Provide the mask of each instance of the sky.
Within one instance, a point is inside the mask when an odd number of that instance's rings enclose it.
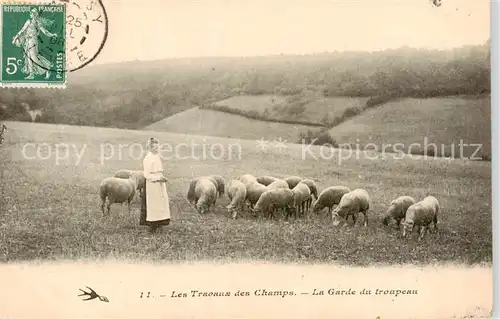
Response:
[[[311,53],[352,50],[375,51],[404,46],[445,49],[470,44],[482,44],[490,37],[490,0],[442,0],[442,7],[436,7],[428,0],[219,0],[103,0],[108,16],[109,32],[107,41],[101,53],[95,60],[95,64],[136,60],[149,60],[178,57],[223,56],[246,56],[288,54],[307,54]]]

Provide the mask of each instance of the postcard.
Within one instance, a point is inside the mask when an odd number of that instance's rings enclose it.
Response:
[[[492,132],[492,66],[490,16],[495,4],[485,0],[377,0],[373,1],[299,0],[221,0],[199,1],[167,0],[1,0],[0,5],[0,283],[0,318],[375,318],[495,318],[493,307],[493,192],[492,147],[498,144]]]

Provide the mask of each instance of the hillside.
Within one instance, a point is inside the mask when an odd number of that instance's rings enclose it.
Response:
[[[247,118],[242,116],[217,111],[201,109],[196,107],[162,120],[145,127],[144,130],[152,130],[160,132],[166,132],[213,136],[225,137],[242,139],[257,140],[263,139],[272,141],[282,139],[289,141],[296,141],[300,133],[305,132],[309,129],[316,129],[318,128],[302,125],[294,125],[282,123],[261,121]]]
[[[41,122],[127,128],[135,129],[143,127],[193,107],[239,95],[285,95],[298,100],[297,111],[301,110],[301,99],[312,93],[327,97],[424,97],[486,93],[490,91],[489,44],[478,46],[468,46],[445,51],[404,48],[374,52],[339,52],[305,55],[282,55],[262,57],[172,59],[153,61],[139,61],[89,66],[68,75],[68,88],[64,90],[26,89],[0,91],[0,120],[30,120],[23,102],[32,110],[40,110],[42,114],[37,121]]]
[[[389,102],[378,107],[369,109],[329,130],[330,135],[335,139],[338,144],[349,144],[355,149],[357,143],[362,146],[372,142],[380,151],[386,143],[391,145],[386,148],[387,151],[394,151],[393,147],[397,143],[403,143],[404,146],[399,145],[395,148],[407,153],[412,143],[420,143],[411,147],[412,152],[416,154],[423,154],[424,142],[437,144],[437,155],[460,157],[460,139],[466,144],[482,144],[481,150],[475,155],[476,146],[463,146],[463,156],[467,157],[471,156],[480,157],[484,155],[491,155],[491,103],[490,96],[473,97],[463,96],[454,97],[420,99],[408,98]]]
[[[205,105],[201,108],[217,110],[233,114],[237,114],[260,120],[269,120],[285,122],[293,124],[302,124],[316,126],[331,126],[337,123],[347,110],[361,110],[365,108],[367,102],[371,98],[363,97],[359,98],[351,97],[325,97],[324,94],[315,92],[306,92],[304,93],[290,96],[280,95],[259,95],[255,96],[247,95],[242,95],[236,96],[209,104]]]

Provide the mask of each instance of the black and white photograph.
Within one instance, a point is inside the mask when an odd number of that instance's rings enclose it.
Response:
[[[48,0],[2,2],[2,84],[0,88],[0,262],[6,267],[0,278],[22,294],[33,296],[35,313],[18,297],[0,288],[0,318],[122,318],[143,313],[152,318],[258,318],[267,317],[360,318],[485,318],[493,316],[492,244],[492,141],[490,0],[337,1],[333,0],[212,0],[208,1],[154,0]],[[114,261],[130,267],[171,265],[187,271],[126,268],[121,278],[113,267],[97,269],[93,282],[86,266]],[[306,270],[316,282],[308,286],[301,267],[340,267],[321,278],[320,270]],[[42,270],[43,265],[71,264],[74,270]],[[55,85],[46,74],[64,74],[65,83]],[[18,20],[13,39],[6,22]],[[209,271],[189,269],[201,264],[215,268]],[[65,12],[65,25],[60,25],[56,11]],[[147,285],[168,283],[163,292]],[[458,275],[448,268],[457,266],[465,275]],[[137,291],[122,285],[133,280]],[[52,52],[56,44],[67,51]],[[28,273],[29,264],[39,267]]]

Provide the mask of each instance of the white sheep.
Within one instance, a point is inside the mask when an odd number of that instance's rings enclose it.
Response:
[[[212,175],[208,176],[203,176],[194,178],[190,181],[186,197],[189,202],[190,203],[194,205],[196,204],[197,199],[195,195],[195,187],[197,182],[201,179],[208,179],[212,181],[216,187],[217,188],[219,187],[219,183],[217,182],[216,178],[212,177],[215,175]]]
[[[286,181],[278,179],[267,186],[269,189],[284,188],[289,189],[289,185]]]
[[[146,180],[143,171],[139,170],[135,170],[121,169],[114,174],[114,177],[125,179],[131,178],[129,177],[132,176],[136,179],[135,180],[137,186],[136,190],[138,190],[138,196],[142,197],[145,188]]]
[[[340,203],[342,196],[352,191],[348,187],[342,186],[332,186],[327,188],[322,191],[313,205],[313,212],[318,213],[324,209],[325,207],[328,208],[328,214],[330,214],[334,205],[338,205]]]
[[[302,182],[302,178],[298,176],[289,176],[284,179],[288,184],[290,189],[293,189],[301,180]]]
[[[223,178],[219,175],[210,175],[206,177],[213,179],[214,180],[215,180],[218,193],[218,197],[222,197],[225,192],[225,183]]]
[[[199,213],[203,214],[210,211],[215,205],[218,195],[216,184],[214,183],[212,179],[206,178],[201,178],[196,182],[194,192],[196,204],[196,208]]]
[[[247,185],[253,183],[258,183],[257,178],[254,176],[250,174],[245,174],[241,176],[237,179],[240,180],[243,184]]]
[[[262,194],[269,189],[268,187],[261,184],[257,182],[253,182],[255,183],[250,183],[246,185],[246,191],[247,189],[246,196],[246,200],[249,204],[250,208],[253,208],[256,203],[259,199]]]
[[[226,206],[228,213],[232,213],[232,218],[235,219],[238,212],[241,212],[244,208],[246,198],[247,190],[245,185],[241,181],[237,180],[232,180],[229,185],[227,192],[228,197],[231,201],[230,204]]]
[[[393,218],[396,222],[396,223],[399,228],[401,221],[405,219],[407,208],[416,203],[415,199],[410,196],[400,196],[391,202],[389,207],[384,215],[382,222],[386,227]]]
[[[309,187],[311,195],[309,199],[307,200],[305,209],[307,210],[308,212],[311,206],[313,198],[314,200],[318,199],[318,189],[316,184],[313,180],[309,179],[305,179],[300,182],[305,183]]]
[[[296,218],[301,214],[303,214],[305,210],[305,206],[306,202],[310,199],[311,195],[310,189],[308,185],[304,183],[300,182],[292,189],[294,196],[295,218]]]
[[[344,195],[343,195],[338,206],[333,210],[332,215],[332,221],[334,226],[338,226],[340,222],[340,217],[345,218],[346,224],[343,225],[346,226],[349,216],[352,216],[354,226],[356,222],[356,215],[361,212],[364,216],[364,226],[367,227],[368,223],[367,213],[370,207],[370,198],[366,190],[362,189],[356,189]]]
[[[431,196],[427,196],[422,200],[410,206],[407,210],[406,214],[405,219],[402,223],[403,227],[403,237],[406,237],[407,234],[412,232],[415,225],[419,228],[419,235],[418,240],[422,240],[425,230],[429,227],[431,223],[434,223],[434,231],[437,231],[438,215],[440,209],[440,205],[438,201],[435,197]]]
[[[271,176],[260,176],[262,177],[258,177],[257,180],[259,183],[264,185],[267,186],[277,180],[278,180],[278,178]]]
[[[114,203],[118,203],[123,204],[126,200],[128,204],[128,210],[130,214],[131,209],[130,204],[135,194],[136,188],[136,184],[134,179],[131,175],[131,177],[127,179],[114,177],[110,177],[106,178],[101,182],[100,187],[100,197],[102,202],[101,206],[102,214],[104,215],[104,207],[106,200],[108,201],[107,210],[107,214],[110,215],[110,206]]]
[[[274,212],[281,209],[285,210],[288,216],[291,210],[293,205],[294,195],[290,189],[286,188],[277,188],[275,189],[271,189],[266,191],[262,194],[252,210],[254,214],[258,214],[262,213],[268,216],[274,216]]]

